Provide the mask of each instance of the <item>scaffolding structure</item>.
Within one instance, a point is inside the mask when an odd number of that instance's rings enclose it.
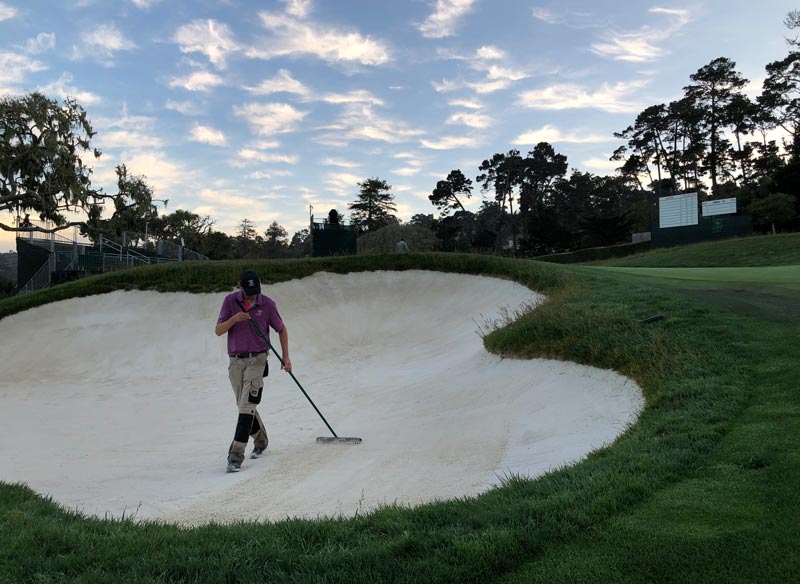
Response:
[[[19,292],[24,293],[48,287],[55,284],[94,274],[145,265],[186,261],[205,261],[208,257],[188,249],[181,245],[145,234],[125,232],[119,237],[100,235],[95,243],[80,237],[77,228],[73,228],[72,239],[57,232],[48,233],[41,229],[52,229],[48,224],[38,223],[28,223],[29,228],[17,237]]]

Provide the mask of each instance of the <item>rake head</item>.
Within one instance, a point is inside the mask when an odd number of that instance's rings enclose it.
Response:
[[[357,437],[340,437],[327,436],[323,437],[317,437],[316,440],[317,443],[328,444],[360,444],[362,441],[362,439]]]

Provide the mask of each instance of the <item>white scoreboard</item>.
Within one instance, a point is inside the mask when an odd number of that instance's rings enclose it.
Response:
[[[698,214],[697,193],[688,193],[659,198],[659,224],[660,228],[666,228],[693,225],[698,225]]]
[[[728,214],[735,214],[737,211],[737,199],[735,198],[717,199],[719,200],[706,201],[702,203],[702,212],[703,216],[708,216]]]

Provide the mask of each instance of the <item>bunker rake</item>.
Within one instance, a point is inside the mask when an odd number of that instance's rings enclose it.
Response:
[[[292,372],[288,370],[288,373],[330,431],[333,436],[323,436],[315,438],[317,443],[326,444],[360,444],[363,440],[358,437],[339,437],[336,433]],[[256,331],[259,336],[266,342],[269,348],[275,355],[279,361],[282,367],[285,365],[284,361],[269,341],[267,337],[254,320],[250,319],[249,321]],[[241,304],[237,299],[237,303],[243,312],[247,312]]]

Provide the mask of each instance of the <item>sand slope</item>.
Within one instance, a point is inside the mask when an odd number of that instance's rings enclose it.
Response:
[[[324,425],[274,358],[260,410],[270,433],[269,453],[259,460],[247,460],[239,474],[225,474],[225,457],[238,415],[228,383],[224,338],[212,333],[223,294],[162,294],[151,292],[119,292],[47,305],[0,321],[0,481],[26,483],[64,505],[89,514],[128,514],[188,524],[362,513],[384,503],[410,504],[483,492],[508,472],[534,476],[582,457],[612,440],[634,421],[644,403],[638,386],[618,374],[564,362],[505,360],[487,353],[477,332],[480,324],[503,311],[541,302],[540,296],[517,284],[499,279],[419,271],[338,275],[323,273],[264,289],[276,302],[288,326],[295,374],[339,435],[363,437],[361,446],[317,445],[314,437],[327,433]]]

